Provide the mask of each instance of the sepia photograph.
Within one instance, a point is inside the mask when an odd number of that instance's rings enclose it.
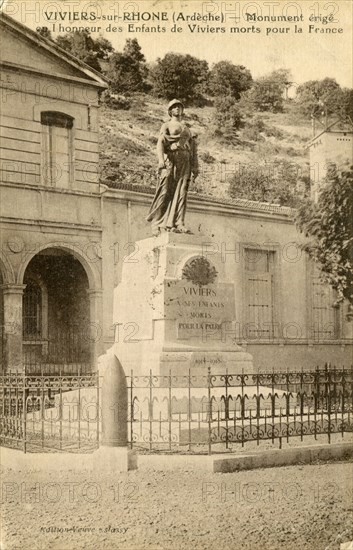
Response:
[[[248,1],[144,0],[0,0],[0,550],[63,550],[353,550],[353,3],[349,0]]]

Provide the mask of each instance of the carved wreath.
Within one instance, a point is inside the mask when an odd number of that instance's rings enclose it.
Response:
[[[209,284],[214,282],[217,276],[217,272],[214,266],[212,266],[208,260],[204,257],[200,256],[192,260],[185,265],[182,271],[182,277],[196,285],[201,286]]]

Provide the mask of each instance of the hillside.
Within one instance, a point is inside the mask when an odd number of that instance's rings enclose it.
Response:
[[[213,119],[214,108],[209,106],[203,107],[190,107],[186,109],[185,120],[198,135],[198,145],[200,168],[200,175],[192,185],[191,190],[204,195],[222,198],[237,197],[292,206],[295,206],[299,196],[303,194],[309,175],[309,160],[308,151],[305,146],[311,136],[311,123],[298,114],[296,106],[290,100],[285,103],[285,112],[277,114],[269,113],[256,113],[245,118],[245,124],[231,144],[214,134]],[[100,114],[101,181],[110,187],[141,186],[153,189],[156,182],[156,143],[161,123],[167,119],[166,102],[147,95],[137,95],[131,101],[130,110],[116,110],[102,104]],[[238,182],[237,186],[231,192],[230,185],[235,176]]]

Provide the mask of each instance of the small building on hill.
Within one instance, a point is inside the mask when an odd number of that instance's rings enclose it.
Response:
[[[338,120],[329,125],[311,139],[308,145],[310,157],[310,165],[311,195],[313,200],[317,200],[320,189],[327,174],[328,167],[333,164],[339,165],[346,162],[353,163],[353,123],[342,125],[342,122]]]
[[[118,332],[113,324],[113,292],[120,279],[123,264],[130,263],[133,270],[136,242],[150,235],[150,228],[145,220],[153,192],[152,188],[122,184],[117,190],[101,185],[99,177],[99,93],[108,86],[102,75],[6,15],[1,14],[1,91],[2,95],[0,169],[0,289],[1,369],[56,373],[90,371],[96,368],[98,356],[112,345],[116,338],[129,338],[129,329]],[[225,279],[235,283],[236,330],[233,339],[253,355],[256,369],[289,369],[310,368],[328,361],[348,365],[352,357],[352,323],[346,323],[346,303],[336,308],[334,291],[321,282],[319,274],[300,247],[301,239],[293,222],[293,212],[289,208],[239,199],[216,200],[190,193],[187,221],[194,233],[203,238],[209,259],[216,254],[223,264]]]

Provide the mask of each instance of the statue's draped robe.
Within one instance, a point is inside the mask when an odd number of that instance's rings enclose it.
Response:
[[[170,229],[176,227],[176,228],[184,225],[188,189],[192,172],[196,169],[197,158],[196,157],[196,147],[195,140],[188,127],[184,125],[180,134],[171,136],[168,132],[168,128],[165,123],[161,129],[161,133],[158,142],[158,147],[161,147],[164,155],[166,168],[163,169],[158,179],[155,195],[146,221],[152,222],[153,229],[159,228]],[[175,148],[175,150],[171,149],[172,143]]]

